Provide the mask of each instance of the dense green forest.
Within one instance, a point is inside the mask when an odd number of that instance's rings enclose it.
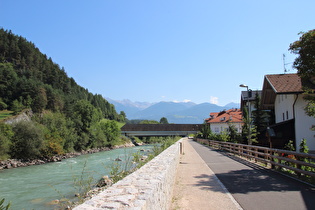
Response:
[[[114,106],[107,101],[99,94],[92,94],[86,89],[78,85],[73,78],[69,78],[65,70],[55,63],[38,49],[35,45],[24,38],[4,29],[0,29],[0,110],[11,110],[14,114],[18,114],[25,110],[32,110],[33,115],[32,121],[26,122],[21,122],[11,125],[0,123],[0,159],[10,158],[19,158],[23,159],[45,157],[72,151],[77,151],[99,147],[110,146],[118,142],[120,131],[117,122],[124,122],[126,119],[125,112],[117,113]]]

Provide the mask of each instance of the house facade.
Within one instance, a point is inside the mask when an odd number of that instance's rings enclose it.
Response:
[[[242,129],[243,122],[242,119],[242,112],[238,109],[228,109],[230,110],[225,110],[220,112],[216,112],[210,113],[210,118],[209,118],[205,120],[208,125],[209,123],[210,128],[213,133],[219,134],[223,132],[227,132],[229,128],[229,126],[234,126],[238,133],[241,133]]]
[[[240,104],[241,108],[241,111],[243,111],[243,109],[248,107],[249,104],[249,108],[250,112],[254,111],[255,109],[255,98],[257,93],[260,98],[261,98],[261,94],[262,92],[261,90],[257,90],[253,91],[250,90],[251,94],[250,92],[250,95],[248,91],[242,91],[241,94],[241,100]]]
[[[275,116],[275,124],[269,126],[274,131],[274,135],[271,138],[272,143],[284,146],[290,139],[295,143],[295,147],[298,152],[301,141],[304,137],[307,141],[307,144],[311,152],[315,152],[315,132],[310,129],[315,123],[315,118],[307,115],[304,110],[307,103],[303,96],[302,83],[300,77],[296,74],[276,74],[272,75],[265,75],[261,101],[263,109],[272,110]]]

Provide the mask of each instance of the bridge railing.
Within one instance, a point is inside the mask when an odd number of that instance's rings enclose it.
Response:
[[[281,169],[299,177],[304,176],[308,177],[309,176],[315,178],[315,155],[295,152],[286,150],[275,149],[264,147],[249,145],[228,142],[224,142],[205,139],[201,139],[197,138],[196,141],[200,143],[204,144],[216,149],[227,151],[234,154],[252,161],[259,162],[263,163],[270,166],[271,168],[281,170]]]

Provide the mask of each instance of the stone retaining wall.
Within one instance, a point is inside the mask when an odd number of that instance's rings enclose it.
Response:
[[[173,186],[174,185],[177,166],[179,162],[181,140],[178,141],[160,154],[145,165],[136,171],[92,198],[80,205],[74,208],[74,210],[109,209],[123,209],[159,210],[168,209],[171,203]]]

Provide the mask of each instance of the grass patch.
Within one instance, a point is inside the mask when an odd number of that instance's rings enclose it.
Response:
[[[114,121],[117,123],[117,124],[120,130],[121,128],[122,127],[127,123]],[[113,120],[105,119],[100,120],[104,122],[112,121]]]
[[[120,129],[122,128],[120,127],[122,127],[127,123],[117,122]]]
[[[3,110],[4,111],[0,111],[0,121],[2,121],[6,118],[12,116],[13,116],[13,111]]]

